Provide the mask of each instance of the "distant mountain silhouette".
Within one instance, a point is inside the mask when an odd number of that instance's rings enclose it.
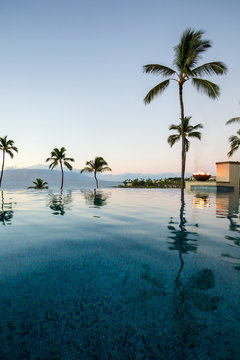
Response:
[[[37,179],[35,178],[40,178],[47,182],[48,182],[49,188],[54,187],[60,187],[61,175],[59,170],[39,169],[31,169],[27,168],[25,169],[9,169],[4,171],[2,186],[2,189],[25,189],[33,184],[31,183]],[[94,178],[86,175],[81,174],[78,172],[71,172],[67,170],[64,173],[64,188],[95,188],[95,182]],[[100,180],[99,183],[100,187],[111,187],[119,184],[119,181],[108,181]]]

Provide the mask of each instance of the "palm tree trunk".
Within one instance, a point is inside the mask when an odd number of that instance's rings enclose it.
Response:
[[[185,165],[185,150],[186,152],[185,145],[185,138],[183,128],[184,130],[184,109],[182,91],[183,93],[183,85],[181,84],[179,84],[179,96],[181,112],[181,119],[182,135],[181,133],[182,141],[182,148],[181,157],[182,161],[181,168],[181,196],[183,196],[184,190],[184,185]]]
[[[96,181],[96,187],[98,190],[98,182],[96,174],[96,172],[94,172],[94,176]]]
[[[61,183],[61,191],[63,188],[63,184],[64,176],[62,162],[60,162],[61,172],[62,176]]]
[[[3,158],[2,167],[0,179],[0,186],[1,188],[3,173],[4,169],[5,157],[5,152],[3,149]]]

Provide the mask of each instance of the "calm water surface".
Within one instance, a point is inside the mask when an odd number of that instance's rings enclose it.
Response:
[[[179,190],[109,189],[100,191],[66,191],[61,194],[44,191],[28,191],[0,192],[0,359],[18,360],[127,359],[195,359],[233,360],[239,358],[240,320],[240,243],[239,194],[190,192],[181,203]]]

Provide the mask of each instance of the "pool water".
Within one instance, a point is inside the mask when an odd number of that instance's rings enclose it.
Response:
[[[61,194],[44,191],[22,191],[0,192],[0,359],[18,360],[127,359],[153,359],[168,360],[239,359],[240,319],[240,243],[239,194],[191,192],[181,201],[179,190],[137,189],[108,189],[99,191],[65,191]]]

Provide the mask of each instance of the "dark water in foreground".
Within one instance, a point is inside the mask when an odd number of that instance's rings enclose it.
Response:
[[[239,359],[240,319],[240,243],[239,198],[237,193],[188,193],[181,204],[179,190],[112,189],[95,193],[91,191],[77,191],[60,194],[39,191],[0,192],[0,359],[20,360],[25,359],[62,360],[87,359],[195,359]]]

